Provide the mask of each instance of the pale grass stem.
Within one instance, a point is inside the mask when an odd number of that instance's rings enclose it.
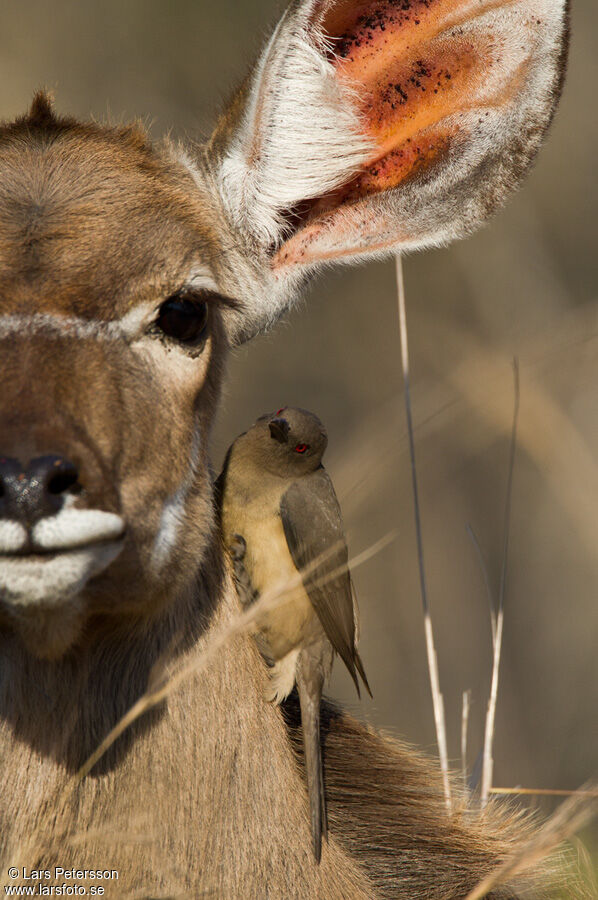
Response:
[[[487,595],[492,634],[492,640],[493,646],[496,639],[496,613],[490,580],[488,570],[481,548],[478,538],[469,522],[466,526],[466,530],[475,550],[483,577]]]
[[[500,662],[504,621],[504,604],[508,558],[513,476],[517,439],[517,429],[520,399],[519,368],[516,358],[513,363],[514,385],[514,404],[508,472],[504,519],[502,564],[498,602],[493,639],[493,662],[490,693],[487,710],[485,729],[480,800],[482,808],[487,804],[493,776],[493,748],[496,708],[498,692]]]
[[[525,788],[517,787],[509,788],[490,787],[490,794],[496,795],[517,796],[535,796],[558,797],[577,797],[598,799],[598,788],[570,790]]]
[[[492,890],[511,881],[551,855],[558,847],[591,822],[596,812],[595,791],[590,789],[577,791],[559,807],[556,811],[534,835],[513,853],[499,866],[478,884],[467,896],[464,900],[483,900]]]
[[[205,668],[219,650],[236,636],[250,629],[258,617],[265,612],[285,603],[289,594],[302,584],[303,576],[316,569],[337,550],[336,545],[315,560],[307,567],[284,583],[266,592],[247,610],[238,614],[224,627],[210,638],[209,644],[189,662],[176,672],[170,674],[163,663],[156,667],[150,678],[147,690],[119,721],[78,771],[65,790],[69,791],[85,777],[107,751],[131,724],[148,710],[163,701],[183,682]],[[353,569],[363,564],[389,545],[397,537],[394,531],[385,536],[344,565],[337,568],[313,583],[322,585],[346,571],[348,567]]]
[[[468,734],[469,717],[471,704],[471,690],[463,691],[462,702],[461,740],[461,752],[462,774],[463,784],[467,785],[467,756]]]
[[[423,607],[425,636],[435,724],[446,806],[450,812],[452,806],[451,799],[446,730],[443,697],[440,690],[437,657],[435,649],[432,623],[427,594],[417,476],[410,392],[410,377],[407,328],[405,294],[401,253],[396,253],[396,269],[400,338],[408,438],[410,455],[418,559],[421,594]]]

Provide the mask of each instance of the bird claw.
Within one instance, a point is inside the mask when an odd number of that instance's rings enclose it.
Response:
[[[257,593],[253,588],[249,575],[243,562],[246,555],[246,551],[247,547],[245,539],[240,534],[234,534],[229,546],[229,550],[233,565],[234,577],[238,595],[242,605],[245,608],[255,601]]]
[[[234,534],[229,547],[229,551],[234,562],[241,561],[245,558],[247,546],[246,542],[242,535]]]

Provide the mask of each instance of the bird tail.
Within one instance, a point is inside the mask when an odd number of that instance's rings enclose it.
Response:
[[[361,699],[361,693],[358,675],[359,674],[370,697],[373,699],[373,697],[361,659],[355,646],[351,654],[346,650],[343,652],[337,651],[343,660],[354,683],[358,697]]]
[[[320,738],[320,709],[323,684],[323,675],[320,664],[310,657],[309,652],[304,650],[300,654],[297,669],[297,684],[300,703],[304,753],[309,801],[313,851],[317,864],[321,858],[322,836],[327,840],[328,836],[328,828],[324,786],[322,756]]]
[[[369,685],[368,681],[359,653],[355,649],[354,659],[354,663],[357,670],[370,697],[373,699],[373,695]],[[358,695],[360,695],[359,687],[357,687]],[[355,677],[355,683],[357,684],[357,680]]]

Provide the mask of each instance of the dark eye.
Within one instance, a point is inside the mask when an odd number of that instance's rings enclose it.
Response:
[[[306,452],[309,448],[309,445],[305,443],[298,443],[295,448],[295,452],[302,454]]]
[[[170,297],[162,303],[155,323],[158,329],[167,336],[187,345],[199,344],[204,337],[207,329],[208,317],[208,303],[199,295],[178,293]]]

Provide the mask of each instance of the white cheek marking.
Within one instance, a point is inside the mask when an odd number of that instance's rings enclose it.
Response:
[[[176,544],[179,532],[184,522],[187,498],[196,478],[199,459],[200,443],[200,435],[198,427],[193,435],[193,442],[188,470],[184,480],[176,491],[164,504],[159,527],[154,543],[151,562],[154,571],[159,572],[167,563]]]
[[[80,592],[88,581],[106,568],[118,556],[123,545],[119,542],[78,550],[45,559],[0,559],[0,600],[19,608],[40,604],[57,607]]]
[[[10,520],[0,520],[0,554],[9,554],[21,550],[27,544],[27,533],[24,527],[18,522]]]
[[[188,396],[190,391],[199,389],[207,374],[212,355],[212,339],[208,337],[203,347],[197,356],[191,356],[177,347],[155,339],[149,335],[130,343],[130,349],[140,357],[144,366],[149,368],[160,374],[162,380],[167,381],[170,388],[173,392],[173,404],[178,403],[178,397],[184,398]]]
[[[181,387],[186,391],[189,385],[198,378],[198,364],[209,359],[210,340],[208,339],[201,353],[197,356],[188,356],[185,352],[180,352],[178,347],[168,345],[149,336],[145,336],[131,343],[131,349],[144,356],[149,364],[159,371],[168,365],[170,382],[175,387]]]
[[[98,510],[63,509],[55,515],[43,518],[33,527],[32,537],[35,545],[45,550],[66,550],[104,541],[113,540],[122,536],[125,526],[124,520],[116,514]]]
[[[154,303],[141,303],[136,306],[123,315],[120,320],[108,323],[108,327],[115,330],[115,336],[119,336],[129,340],[136,338],[147,328],[156,315],[156,307]]]

